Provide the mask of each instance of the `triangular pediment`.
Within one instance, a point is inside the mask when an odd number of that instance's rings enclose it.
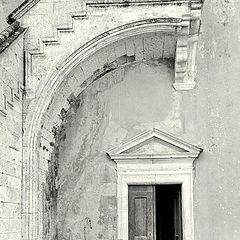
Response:
[[[155,128],[151,130],[143,133],[123,143],[119,146],[109,151],[108,154],[113,160],[122,159],[146,159],[150,158],[151,159],[156,158],[154,159],[169,158],[196,158],[201,153],[202,149],[194,145],[180,139],[172,135],[166,133]]]

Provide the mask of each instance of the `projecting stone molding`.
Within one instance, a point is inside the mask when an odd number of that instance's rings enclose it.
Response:
[[[182,192],[182,211],[183,215],[182,222],[182,228],[185,240],[194,240],[193,195],[193,161],[197,158],[203,150],[174,136],[154,128],[154,129],[143,133],[123,143],[115,149],[109,151],[108,156],[117,163],[117,187],[118,215],[118,239],[128,240],[128,236],[128,185],[147,185],[170,184],[181,184]]]
[[[184,141],[174,136],[157,129],[153,127],[153,129],[140,134],[126,142],[123,143],[119,146],[111,150],[107,153],[110,157],[112,159],[117,162],[128,161],[134,164],[133,160],[148,161],[152,162],[153,160],[157,163],[159,161],[165,161],[165,163],[168,158],[169,163],[174,163],[178,162],[178,166],[183,159],[188,160],[191,166],[194,159],[198,157],[202,151],[202,149],[194,145]],[[175,158],[175,161],[171,160]]]
[[[92,45],[94,49],[98,45],[100,41],[105,39],[106,43],[112,44],[106,39],[114,35],[116,39],[128,31],[125,37],[135,36],[142,33],[160,32],[164,35],[171,35],[175,43],[173,48],[175,64],[175,74],[173,86],[176,90],[189,90],[194,88],[196,84],[196,66],[195,62],[198,39],[201,30],[201,13],[204,0],[131,0],[127,1],[117,0],[87,0],[82,8],[76,7],[78,14],[70,12],[63,13],[70,16],[67,21],[63,16],[59,18],[59,22],[52,23],[55,30],[52,36],[49,35],[50,30],[43,31],[40,35],[38,29],[29,33],[29,46],[26,47],[27,68],[27,89],[37,89],[42,77],[46,78],[47,74],[46,69],[42,67],[54,62],[57,59],[65,58],[64,62],[68,61],[75,52],[71,52],[71,50],[81,49],[85,52],[84,47]],[[9,16],[10,22],[21,18],[21,23],[27,26],[32,23],[31,12],[36,13],[37,9],[33,7],[38,4],[38,0],[28,1],[17,9]],[[75,46],[69,49],[69,42],[76,43],[77,47]],[[59,69],[59,66],[53,66],[52,69]],[[105,16],[112,20],[107,21]],[[23,15],[27,10],[29,14]],[[61,14],[56,11],[55,15]],[[104,21],[104,24],[97,24]],[[49,25],[43,28],[48,29]],[[46,7],[50,3],[45,3]],[[42,12],[38,12],[40,17]],[[34,32],[35,35],[30,35]]]
[[[162,28],[155,31],[160,31],[164,33],[172,32],[170,27],[174,27],[174,31],[177,37],[176,39],[175,62],[175,80],[172,86],[177,90],[189,90],[194,88],[196,84],[196,68],[195,64],[197,45],[198,41],[198,37],[200,33],[201,23],[201,13],[204,0],[171,0],[167,1],[163,0],[156,1],[152,0],[143,0],[145,1],[137,0],[124,1],[114,0],[107,1],[105,0],[88,0],[86,5],[93,7],[107,7],[112,6],[119,7],[119,6],[123,7],[135,5],[160,5],[162,9],[160,14],[164,17],[159,17],[156,23],[162,20]],[[173,18],[169,17],[171,12],[175,12],[178,14]],[[152,18],[152,22],[156,21]]]
[[[21,26],[28,28],[25,37],[25,90],[28,113],[26,115],[24,126],[24,138],[23,165],[28,167],[23,169],[23,184],[22,197],[25,203],[23,207],[23,224],[27,226],[22,232],[23,238],[29,236],[40,239],[43,233],[41,226],[42,222],[42,212],[38,217],[38,212],[42,207],[42,199],[38,188],[45,180],[44,173],[40,172],[38,168],[39,164],[34,164],[41,162],[38,146],[43,131],[41,122],[45,121],[47,108],[58,94],[61,85],[72,71],[78,66],[82,67],[83,72],[76,83],[78,86],[80,81],[84,81],[119,58],[125,55],[136,61],[148,61],[144,54],[145,49],[152,50],[150,45],[146,47],[141,41],[141,35],[155,34],[164,36],[161,47],[165,52],[156,58],[170,58],[175,60],[175,75],[172,86],[177,90],[185,90],[192,89],[196,85],[195,58],[201,23],[201,13],[203,1],[199,0],[132,0],[126,1],[118,0],[54,1],[27,0],[8,17],[9,23],[19,20]],[[68,103],[65,99],[56,103],[56,109],[67,109]],[[51,130],[56,123],[55,118],[51,115],[47,131]],[[110,49],[105,54],[108,58],[102,56],[96,57],[105,47]],[[116,49],[113,45],[126,40],[126,45]],[[76,88],[73,82],[73,89],[78,95],[82,87]],[[35,227],[30,226],[33,219],[36,219]],[[44,155],[45,160],[49,156]],[[129,38],[138,39],[133,41]],[[47,170],[47,160],[45,165]]]

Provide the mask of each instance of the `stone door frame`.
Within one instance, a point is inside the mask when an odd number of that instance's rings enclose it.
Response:
[[[117,215],[118,219],[117,236],[117,240],[128,240],[128,185],[141,185],[174,184],[181,184],[182,200],[182,222],[183,240],[194,240],[194,227],[193,204],[193,163],[196,158],[198,158],[203,149],[197,147],[171,135],[157,129],[152,129],[129,140],[118,147],[108,152],[109,157],[117,163]],[[149,140],[153,140],[156,139],[172,146],[175,150],[168,153],[158,153],[160,152],[146,153],[140,151],[140,154],[136,153],[136,149],[138,146],[143,147],[145,143],[148,144]],[[134,150],[132,154],[132,149]]]
[[[147,173],[143,171],[136,170],[132,172],[122,171],[118,172],[117,191],[118,226],[117,235],[117,239],[128,240],[128,185],[146,185],[169,184],[181,184],[182,186],[181,193],[182,191],[182,220],[183,236],[183,240],[194,240],[194,230],[193,207],[193,195],[192,174],[192,170],[175,172],[176,171],[165,171],[157,169],[160,166],[156,166],[151,171]]]

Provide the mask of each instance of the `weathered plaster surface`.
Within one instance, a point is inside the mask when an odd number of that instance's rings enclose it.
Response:
[[[203,154],[204,157],[198,162],[196,168],[195,191],[195,212],[196,234],[197,239],[239,239],[240,210],[238,203],[240,197],[239,178],[240,163],[239,158],[239,144],[240,139],[239,130],[240,125],[238,120],[240,115],[239,106],[239,91],[240,87],[239,76],[240,71],[239,66],[240,47],[239,42],[240,1],[219,1],[206,1],[203,12],[203,27],[204,31],[201,38],[197,64],[198,66],[199,85],[196,91],[196,97],[188,95],[189,101],[194,101],[194,109],[189,109],[184,113],[192,117],[192,112],[196,111],[193,121],[194,129],[190,130],[197,133],[200,142],[205,150]]]
[[[228,25],[218,21],[219,13],[214,11],[218,5],[218,1],[206,2],[203,14],[204,31],[201,38],[198,50],[198,87],[191,92],[176,93],[170,86],[171,78],[167,77],[166,72],[161,71],[165,79],[170,79],[163,83],[159,77],[155,78],[153,73],[161,67],[149,67],[149,64],[136,64],[124,69],[124,80],[102,93],[102,89],[97,92],[97,83],[85,90],[88,94],[95,89],[95,93],[91,99],[95,104],[83,107],[86,111],[101,106],[98,116],[102,116],[103,122],[99,123],[99,118],[93,122],[101,135],[91,135],[94,143],[98,141],[102,143],[95,149],[101,149],[102,154],[109,147],[118,145],[121,141],[155,125],[159,128],[173,133],[189,141],[194,142],[204,149],[204,153],[196,164],[196,171],[194,183],[194,203],[195,231],[196,239],[234,239],[238,240],[239,236],[240,210],[238,206],[239,192],[239,152],[238,148],[239,136],[239,118],[240,114],[238,106],[240,88],[238,79],[239,71],[239,62],[238,57],[240,53],[239,44],[239,35],[237,31],[240,17],[239,10],[230,16]],[[92,229],[88,231],[96,237],[99,230],[97,223],[99,215],[98,206],[94,211],[93,224]],[[147,88],[149,78],[159,93],[152,94],[151,87]],[[101,197],[99,196],[93,200],[99,207]],[[99,94],[103,95],[96,103],[95,100]],[[139,73],[148,72],[147,77]],[[75,230],[68,230],[75,236]],[[99,84],[103,82],[105,77],[99,80]],[[71,224],[62,222],[65,227]],[[99,172],[97,178],[104,176]],[[64,174],[59,172],[59,179]],[[107,161],[106,157],[102,157],[103,161]],[[137,71],[130,71],[131,67]],[[85,95],[84,99],[90,99]],[[73,135],[76,136],[76,130]],[[107,101],[103,101],[106,97]]]
[[[120,68],[105,75],[82,92],[72,104],[65,118],[56,142],[57,146],[57,155],[53,158],[53,162],[57,161],[58,169],[56,179],[57,198],[56,217],[57,239],[85,239],[109,239],[116,239],[117,202],[116,197],[116,164],[107,157],[106,150],[112,147],[134,135],[152,127],[163,127],[173,133],[182,132],[181,127],[182,121],[179,107],[182,99],[179,93],[175,92],[171,86],[173,75],[172,62],[166,62],[138,63]],[[91,230],[86,227],[86,219],[91,219]],[[179,117],[172,118],[171,111],[175,116],[179,113]]]
[[[239,116],[240,87],[239,78],[240,2],[236,0],[206,0],[203,11],[202,33],[197,53],[197,88],[190,92],[176,92],[171,88],[173,70],[170,64],[156,62],[155,49],[159,49],[156,41],[149,40],[145,45],[137,38],[131,39],[119,47],[121,42],[107,47],[80,64],[73,71],[72,75],[67,77],[64,84],[55,91],[54,98],[42,120],[43,125],[40,130],[38,142],[34,143],[38,150],[36,159],[30,155],[26,162],[24,174],[33,169],[30,176],[24,177],[24,183],[31,180],[31,191],[22,194],[22,202],[29,203],[22,215],[28,224],[23,226],[23,239],[40,239],[43,226],[38,224],[44,222],[44,234],[59,239],[113,239],[116,235],[116,181],[115,165],[105,156],[105,151],[136,134],[155,126],[199,145],[205,150],[196,165],[194,185],[194,202],[195,230],[196,240],[239,240],[240,210],[239,205],[240,191],[238,182],[240,165],[239,156]],[[21,147],[21,133],[27,131],[30,122],[25,122],[22,130],[22,117],[21,100],[11,101],[11,89],[17,92],[17,82],[22,83],[23,72],[21,43],[16,43],[15,47],[9,49],[1,55],[1,96],[5,96],[8,101],[7,110],[1,119],[1,187],[1,238],[6,239],[20,239],[20,193],[21,151],[15,150]],[[45,33],[52,33],[58,23],[73,23],[62,6],[64,2],[43,1],[40,5],[27,14],[24,20],[31,27],[25,45],[38,48],[38,37],[48,37]],[[47,82],[45,75],[52,63],[60,61],[70,49],[75,49],[82,43],[91,39],[91,25],[86,26],[83,40],[81,28],[77,28],[76,32],[66,32],[62,35],[62,45],[46,46],[45,57],[38,56],[34,59],[33,70],[39,78],[35,79],[37,87],[39,79]],[[126,66],[120,64],[110,72],[101,77],[94,70],[102,69],[105,63],[111,63],[125,55],[131,58]],[[109,17],[113,15],[109,9],[105,18],[100,16],[105,10],[89,10],[91,22],[96,26],[102,20],[103,26]],[[28,102],[37,100],[34,94],[25,101],[24,118],[34,112],[36,108],[28,108]],[[123,24],[124,18],[120,22],[116,14],[113,26]],[[95,73],[99,77],[95,80],[89,78]],[[1,103],[1,109],[5,108],[3,97]],[[54,125],[55,141],[51,132]],[[14,149],[8,147],[10,142],[14,145]],[[119,15],[123,9],[117,9]],[[23,148],[28,148],[25,141]],[[28,226],[35,230],[28,231]],[[24,236],[30,232],[32,236]],[[143,44],[148,50],[144,51]],[[75,21],[76,26],[81,26]]]

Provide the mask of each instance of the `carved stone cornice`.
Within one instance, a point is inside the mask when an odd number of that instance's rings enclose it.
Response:
[[[26,0],[24,1],[15,9],[9,14],[7,18],[7,22],[10,24],[12,23],[21,17],[27,12],[41,0]]]
[[[189,90],[194,88],[196,84],[196,68],[195,63],[198,37],[201,32],[201,13],[203,4],[203,0],[130,0],[126,1],[120,0],[86,0],[86,6],[93,8],[99,8],[97,7],[105,8],[112,7],[112,11],[117,8],[122,8],[124,13],[124,9],[130,7],[137,5],[141,5],[144,11],[148,5],[154,6],[161,5],[161,10],[157,12],[157,16],[153,20],[152,24],[157,26],[156,30],[154,26],[152,27],[153,31],[160,31],[164,34],[169,34],[170,31],[176,40],[175,61],[175,78],[173,86],[176,90]],[[19,18],[36,4],[40,0],[26,0],[8,16],[9,22],[14,21]],[[52,44],[56,43],[59,44],[58,39],[53,40],[44,40],[40,41],[39,52],[37,49],[37,54],[40,55],[43,44]],[[173,17],[171,16],[173,12],[178,13]],[[34,55],[35,51],[30,51],[30,54]],[[161,23],[162,27],[158,28]],[[134,36],[134,29],[132,33]]]
[[[204,0],[157,0],[143,0],[145,1],[137,0],[122,1],[120,0],[87,0],[86,5],[92,7],[126,7],[136,5],[162,5],[162,13],[158,13],[161,15],[158,19],[162,19],[163,25],[165,25],[166,32],[162,26],[162,29],[156,29],[156,31],[160,31],[169,35],[169,31],[170,27],[175,28],[176,45],[175,58],[175,78],[173,86],[176,90],[189,90],[194,88],[196,84],[196,68],[195,64],[197,45],[198,41],[198,37],[201,32],[201,13],[203,5]],[[167,17],[162,17],[167,14],[167,11],[171,12],[172,7],[172,12],[176,11],[180,17],[175,18]],[[158,24],[159,20],[155,22]]]
[[[202,151],[202,149],[196,146],[186,142],[176,137],[157,129],[153,129],[143,133],[123,143],[118,147],[112,150],[107,153],[112,160],[116,162],[117,184],[117,198],[118,224],[117,239],[127,240],[128,238],[128,215],[128,185],[147,185],[170,184],[181,184],[182,188],[183,218],[188,220],[187,221],[183,221],[182,228],[185,240],[194,240],[194,227],[193,204],[193,163],[196,158],[198,158]]]
[[[172,159],[189,161],[190,165],[201,153],[202,149],[192,144],[182,140],[174,136],[155,128],[138,135],[131,139],[126,142],[124,142],[118,147],[111,150],[107,153],[111,159],[117,162],[129,161],[129,159],[132,163],[136,160],[153,161],[151,160],[160,161],[168,159],[169,163],[175,162]]]
[[[87,0],[86,3],[87,5],[97,7],[116,6],[121,6],[125,7],[133,5],[169,5],[169,4],[173,5],[177,5],[186,4],[186,3],[192,5],[189,7],[196,8],[201,7],[202,3],[203,5],[203,0]]]

